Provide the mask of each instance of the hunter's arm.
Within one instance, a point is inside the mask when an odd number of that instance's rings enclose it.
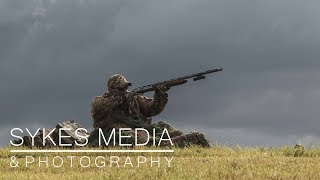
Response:
[[[139,103],[140,112],[146,117],[152,117],[157,115],[163,111],[168,101],[168,97],[167,93],[164,92],[159,90],[156,90],[153,98],[149,98],[139,95],[139,97],[137,97],[138,105]]]

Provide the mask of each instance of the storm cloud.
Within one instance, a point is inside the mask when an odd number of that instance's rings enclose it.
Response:
[[[266,145],[275,145],[294,144],[308,136],[314,142],[319,141],[320,133],[319,108],[320,102],[320,25],[318,9],[320,2],[291,0],[275,1],[233,0],[227,1],[219,0],[68,0],[0,0],[0,100],[1,144],[8,143],[10,130],[14,127],[54,127],[57,122],[73,119],[80,122],[87,128],[91,128],[90,103],[93,97],[104,93],[106,79],[114,73],[122,73],[136,86],[189,74],[217,67],[223,67],[224,71],[213,75],[209,75],[206,80],[194,82],[172,89],[169,93],[169,103],[165,111],[154,119],[154,121],[164,120],[186,131],[196,130],[205,132],[208,138],[221,144]]]

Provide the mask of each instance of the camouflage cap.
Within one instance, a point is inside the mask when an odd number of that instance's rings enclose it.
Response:
[[[127,86],[131,86],[131,84],[123,75],[119,74],[114,74],[116,75],[111,76],[108,81],[107,83],[108,89],[121,89],[126,87]]]

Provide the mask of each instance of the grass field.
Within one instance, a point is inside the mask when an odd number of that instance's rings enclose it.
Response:
[[[320,149],[311,149],[305,150],[286,147],[280,148],[265,148],[215,147],[206,149],[195,147],[184,149],[175,149],[174,153],[10,153],[10,148],[2,148],[0,151],[0,160],[1,170],[0,174],[2,179],[101,179],[320,179]],[[80,167],[80,158],[84,156],[90,157],[91,163],[89,167]],[[59,168],[53,166],[52,159],[57,156],[61,157],[64,162],[63,166]],[[115,163],[110,168],[110,156],[115,156],[119,157],[119,168]],[[16,156],[19,167],[10,167],[11,156]],[[156,158],[159,157],[161,161],[159,168],[156,163],[151,167],[150,157]],[[25,163],[26,156],[33,156],[35,162],[30,164],[26,168]],[[138,156],[144,156],[146,159],[146,163],[137,166]],[[97,167],[94,161],[97,156],[103,156],[105,160],[101,157],[97,163],[100,167],[104,161],[106,166],[101,168]],[[39,168],[38,159],[44,160],[48,156],[48,168],[46,163],[40,163],[41,167]],[[72,155],[76,156],[73,160],[73,168],[67,158]],[[131,160],[132,166],[127,164],[124,168],[125,161],[128,156]],[[165,157],[173,157],[169,168]],[[60,165],[61,159],[55,161],[56,165]],[[83,164],[88,165],[88,159],[84,159]]]

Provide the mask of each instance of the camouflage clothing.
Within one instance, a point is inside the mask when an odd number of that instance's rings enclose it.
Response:
[[[151,124],[151,117],[155,116],[163,111],[168,101],[168,96],[165,92],[158,90],[155,93],[153,98],[149,98],[145,97],[140,94],[132,92],[129,92],[125,89],[131,84],[123,76],[119,75],[114,75],[109,79],[108,84],[108,88],[109,92],[102,95],[94,98],[91,105],[92,109],[93,125],[94,128],[100,128],[107,129],[125,127],[131,127],[123,120],[128,118],[137,119],[137,118],[144,124]]]
[[[94,130],[90,133],[89,142],[90,146],[98,146],[98,140],[99,132],[97,128],[102,128],[105,136],[109,137],[112,129],[115,128],[145,128],[151,136],[153,129],[156,129],[155,141],[157,146],[164,128],[167,129],[174,145],[180,147],[185,147],[191,145],[199,145],[205,147],[210,147],[209,142],[205,139],[203,134],[195,132],[185,135],[180,131],[175,129],[168,123],[161,121],[155,124],[151,124],[151,117],[155,116],[163,111],[168,101],[168,96],[166,92],[168,88],[160,86],[156,90],[153,98],[147,98],[138,93],[128,92],[127,89],[132,84],[121,75],[118,74],[111,76],[107,83],[109,92],[94,98],[91,104]],[[138,143],[147,141],[147,136],[141,132],[137,136]],[[130,132],[125,132],[132,137],[126,140],[125,144],[132,144],[134,139],[134,131]],[[162,141],[160,146],[172,146],[167,140],[166,142]],[[150,139],[148,145],[152,145],[154,139]],[[117,133],[115,137],[119,137]]]
[[[123,76],[119,74],[118,74],[111,76],[108,81],[107,84],[109,91],[111,91],[117,89],[122,89],[126,87],[127,86],[131,86],[131,83]]]

